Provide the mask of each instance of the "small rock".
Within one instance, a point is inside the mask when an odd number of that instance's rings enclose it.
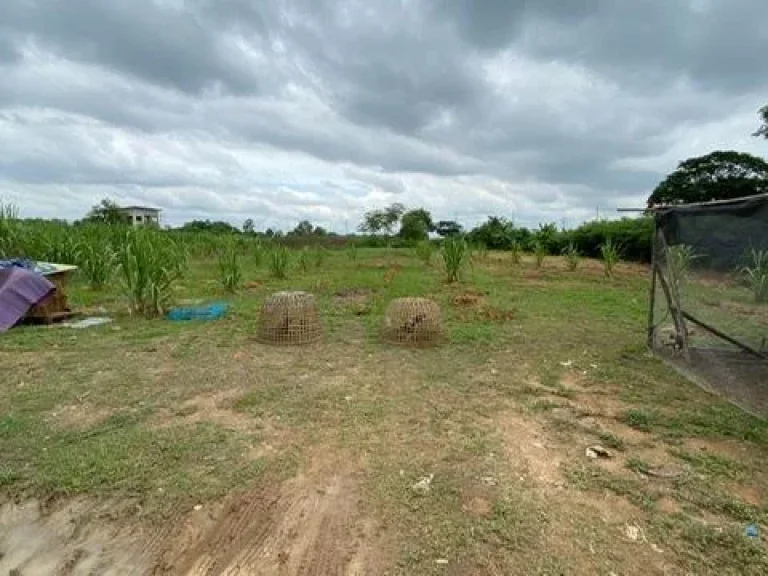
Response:
[[[607,459],[612,458],[612,454],[610,451],[599,445],[594,445],[586,448],[585,453],[588,458],[593,459],[603,458]]]
[[[435,560],[435,563],[439,565],[446,565],[450,562],[446,559],[440,558],[442,559],[439,559]]]
[[[345,396],[345,401],[350,402],[353,398],[354,397],[347,395],[349,396]]]
[[[497,375],[498,374],[498,370],[494,368],[495,369],[491,369],[490,373],[493,375]]]
[[[560,365],[567,368],[568,367],[572,366],[573,362],[572,360],[568,360],[566,361],[560,362]]]
[[[496,486],[497,482],[495,478],[491,476],[486,476],[481,478],[481,482],[486,485],[489,486]]]
[[[629,524],[625,526],[624,534],[627,538],[632,541],[637,541],[640,539],[642,532],[639,527],[634,525]]]
[[[658,546],[654,543],[651,543],[650,545],[652,549],[656,552],[660,554],[663,553],[663,550]]]
[[[428,493],[431,489],[431,483],[434,477],[434,474],[429,474],[428,476],[424,476],[417,482],[412,486],[412,490],[424,494]]]
[[[194,512],[195,511],[198,511],[202,509],[204,507],[200,504],[198,504],[193,507]]]

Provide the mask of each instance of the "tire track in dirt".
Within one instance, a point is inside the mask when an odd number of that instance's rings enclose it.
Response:
[[[377,573],[368,563],[373,530],[359,514],[359,496],[358,481],[349,470],[338,470],[331,473],[306,472],[276,487],[258,490],[232,497],[208,518],[208,525],[201,530],[199,522],[192,519],[171,542],[155,573],[191,576],[235,575],[304,576],[337,574],[348,576]]]

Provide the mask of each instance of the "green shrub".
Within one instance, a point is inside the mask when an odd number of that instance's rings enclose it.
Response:
[[[610,238],[618,246],[622,247],[622,257],[631,261],[650,262],[654,224],[652,218],[647,217],[627,218],[619,220],[590,222],[582,225],[569,233],[582,255],[592,258],[601,258],[601,248]]]
[[[520,243],[516,240],[511,243],[510,248],[510,253],[512,264],[516,266],[521,264],[522,258],[522,251]]]
[[[323,247],[318,247],[313,250],[312,257],[313,263],[315,268],[319,269],[323,267],[325,261],[326,255],[326,251]]]
[[[463,238],[457,237],[450,237],[445,239],[442,246],[441,253],[447,276],[447,281],[451,283],[455,282],[459,279],[459,275],[465,261],[467,253],[467,243]]]
[[[92,290],[100,290],[107,284],[112,277],[117,263],[117,256],[110,240],[102,229],[108,227],[105,225],[96,225],[83,230],[77,242],[75,262],[78,266],[80,272],[87,280]],[[52,259],[50,261],[61,261]]]
[[[125,232],[123,241],[119,244],[117,252],[119,268],[132,312],[149,317],[163,314],[171,296],[173,284],[184,275],[186,256],[178,244],[168,236],[157,230],[146,228],[130,229]]]
[[[608,277],[612,277],[614,268],[619,260],[619,251],[617,245],[613,242],[611,238],[607,238],[604,244],[601,245],[600,249],[601,259],[603,263],[605,276]]]
[[[269,262],[270,274],[277,279],[285,279],[287,275],[287,271],[290,260],[290,254],[288,249],[283,246],[276,246],[270,251]]]
[[[534,245],[534,252],[536,263],[536,268],[542,268],[546,257],[548,252],[546,246],[541,242],[537,241]]]
[[[358,246],[355,242],[351,242],[349,246],[346,251],[347,256],[350,261],[354,262],[357,260],[359,252]]]
[[[310,255],[309,248],[310,247],[306,246],[300,250],[297,259],[297,264],[300,271],[304,274],[308,272],[310,265]]]
[[[768,250],[760,250],[752,249],[748,254],[749,263],[740,270],[747,285],[752,292],[757,303],[764,303],[768,302]]]
[[[230,237],[224,241],[219,250],[217,259],[219,275],[219,280],[224,290],[230,293],[235,293],[241,285],[243,276],[242,268],[240,260],[239,247],[236,237]]]
[[[684,288],[692,263],[697,257],[692,247],[688,245],[681,244],[669,247],[667,254],[668,265],[672,280],[678,291]]]
[[[424,240],[415,244],[414,249],[413,249],[416,256],[423,262],[425,266],[430,266],[434,252],[434,248],[432,243],[428,240]]]
[[[577,269],[581,260],[581,256],[574,242],[570,242],[563,252],[567,262],[569,270],[573,271]]]

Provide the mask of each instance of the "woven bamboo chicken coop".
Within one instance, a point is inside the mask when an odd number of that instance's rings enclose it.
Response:
[[[741,199],[652,208],[655,225],[653,242],[648,341],[655,354],[702,387],[719,394],[751,413],[766,418],[768,409],[768,194]]]
[[[389,342],[405,345],[420,346],[436,345],[441,340],[443,333],[441,314],[438,304],[432,300],[424,298],[400,298],[392,301],[386,310],[382,332],[382,337]]]
[[[295,291],[291,292],[278,292],[268,297],[261,308],[256,339],[263,343],[279,345],[302,345],[316,342],[321,338],[322,332],[317,304],[314,296],[306,292]]]

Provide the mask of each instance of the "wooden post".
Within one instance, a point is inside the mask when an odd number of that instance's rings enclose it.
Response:
[[[654,217],[654,224],[652,242],[651,276],[650,281],[649,306],[647,329],[647,344],[649,349],[653,350],[654,346],[655,327],[654,324],[656,285],[656,277],[657,273],[656,264],[656,252],[657,248],[656,235],[656,221]]]

